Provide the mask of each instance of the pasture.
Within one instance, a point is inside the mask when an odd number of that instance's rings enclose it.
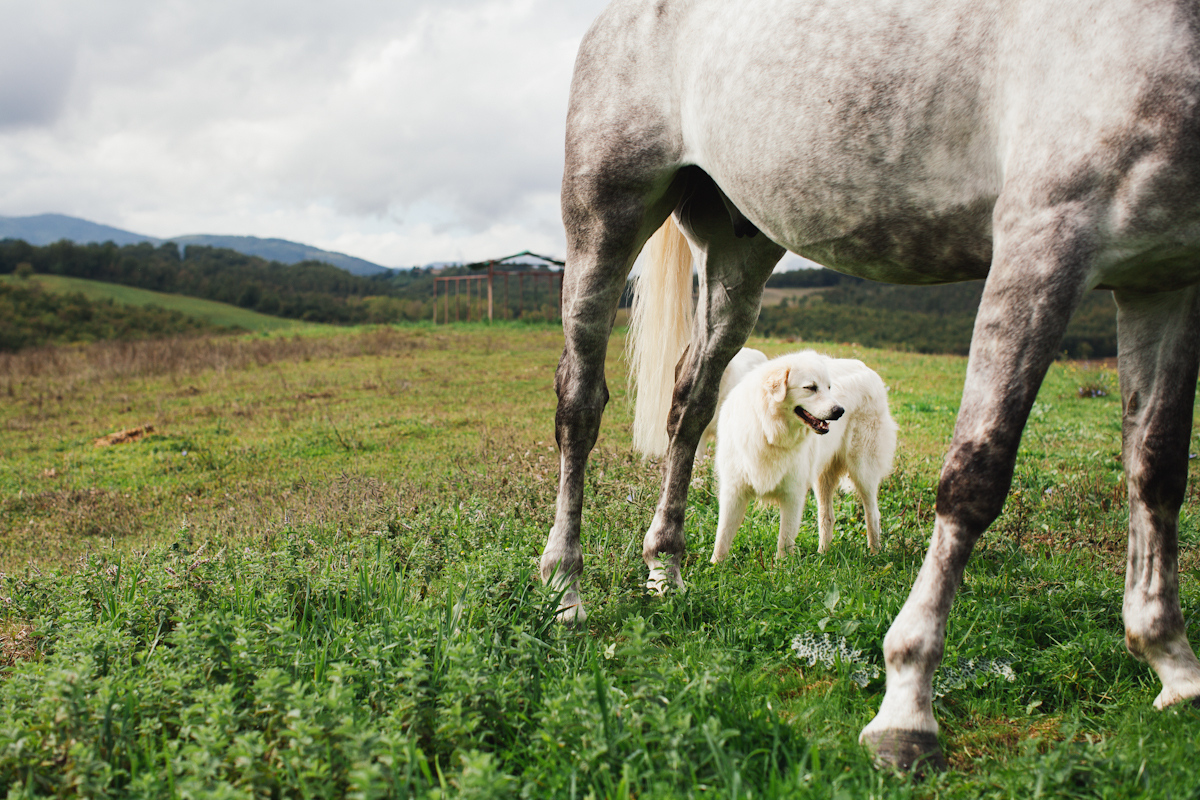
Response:
[[[883,549],[869,555],[857,501],[843,497],[832,550],[818,557],[811,504],[792,557],[774,564],[776,512],[756,506],[723,565],[708,565],[718,512],[709,463],[699,467],[688,504],[686,591],[647,597],[640,543],[660,488],[656,467],[631,453],[620,336],[608,345],[609,405],[587,478],[582,588],[591,615],[584,631],[554,624],[555,599],[537,581],[537,561],[551,523],[556,483],[553,374],[563,335],[551,326],[415,326],[57,348],[0,357],[0,792],[11,797],[419,797],[554,798],[1195,797],[1200,712],[1191,707],[1152,710],[1158,680],[1124,652],[1121,616],[1126,520],[1115,373],[1102,365],[1054,364],[1034,407],[1004,514],[977,548],[952,611],[935,704],[950,770],[921,782],[875,770],[855,739],[883,696],[881,640],[910,588],[932,527],[935,483],[958,406],[966,359],[817,345],[834,356],[861,358],[884,377],[900,432],[896,471],[881,489]],[[1195,460],[1180,530],[1181,598],[1193,641],[1200,637],[1200,531]],[[142,426],[136,441],[101,448],[96,438]],[[749,343],[773,356],[802,345],[758,338]]]

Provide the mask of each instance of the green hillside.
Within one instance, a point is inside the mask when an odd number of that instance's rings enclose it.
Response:
[[[61,294],[80,293],[90,300],[110,300],[120,304],[143,307],[156,306],[201,319],[215,326],[242,329],[255,332],[299,329],[313,327],[313,323],[270,316],[229,304],[179,295],[162,293],[92,280],[42,274],[31,278],[29,282],[36,282],[46,291]],[[0,282],[18,286],[23,282],[14,275],[0,275]]]

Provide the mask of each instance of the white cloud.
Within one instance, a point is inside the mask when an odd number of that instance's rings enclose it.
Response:
[[[204,232],[284,237],[398,266],[443,258],[479,258],[525,249],[563,251],[557,199],[567,88],[577,43],[604,0],[438,0],[434,2],[227,0],[0,1],[0,214],[66,213],[159,236]]]
[[[75,69],[75,54],[69,40],[64,36],[53,33],[42,19],[37,4],[29,4],[15,10],[11,18],[6,14],[0,30],[0,130],[17,127],[44,125],[56,121],[64,106]]]

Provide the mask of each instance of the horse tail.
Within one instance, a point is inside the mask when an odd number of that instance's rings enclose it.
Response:
[[[692,297],[692,255],[688,242],[671,216],[647,242],[647,257],[640,276],[635,283],[628,336],[626,344],[630,391],[636,393],[633,433],[634,447],[648,456],[662,456],[668,448],[667,420],[672,400],[676,365],[690,341],[694,315]]]

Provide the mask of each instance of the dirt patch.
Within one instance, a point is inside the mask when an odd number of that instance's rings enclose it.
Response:
[[[34,635],[32,626],[22,624],[0,627],[0,668],[11,667],[19,661],[31,661],[38,659],[37,639]]]
[[[94,442],[95,446],[101,447],[134,442],[139,440],[147,434],[152,433],[154,429],[153,425],[144,425],[137,427],[131,428],[109,434],[96,439]]]
[[[1044,751],[1056,742],[1062,741],[1061,718],[1055,715],[1024,720],[1005,718],[978,720],[952,732],[948,760],[952,769],[966,773],[972,773],[980,760],[1013,755],[1019,752],[1023,745],[1030,740],[1038,740],[1038,751]]]

